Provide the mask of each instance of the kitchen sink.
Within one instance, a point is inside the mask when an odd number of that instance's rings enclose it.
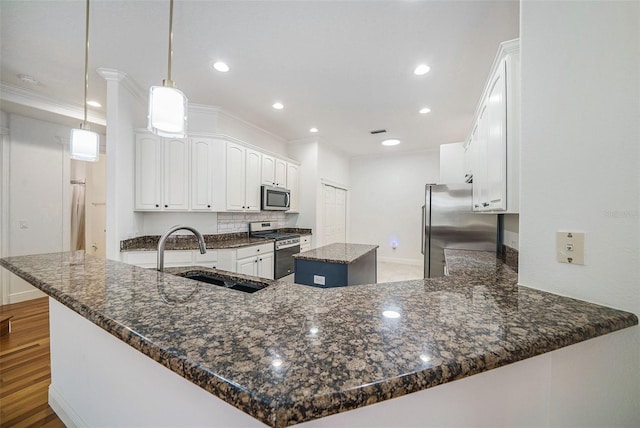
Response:
[[[188,273],[177,275],[179,276],[198,281],[216,285],[231,289],[248,293],[253,293],[267,287],[251,283],[232,280],[213,274],[209,274],[198,272]]]

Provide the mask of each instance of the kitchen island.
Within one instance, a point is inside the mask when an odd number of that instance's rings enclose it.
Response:
[[[449,252],[451,277],[324,289],[276,281],[259,281],[265,288],[250,294],[77,253],[60,253],[3,258],[0,264],[50,295],[52,375],[50,401],[56,412],[66,412],[67,420],[81,422],[88,426],[102,425],[261,426],[283,427],[306,421],[311,426],[367,425],[400,426],[473,425],[454,417],[473,413],[474,401],[486,404],[477,414],[501,419],[510,414],[519,420],[494,419],[484,425],[543,425],[548,415],[530,410],[536,400],[545,400],[545,380],[559,377],[539,374],[561,365],[564,346],[590,346],[588,339],[624,341],[625,337],[607,334],[639,323],[634,314],[517,285],[517,275],[488,252]],[[603,372],[590,372],[588,377],[608,382],[607,367],[626,354],[607,354]],[[189,267],[170,270],[175,274],[197,271],[226,275],[222,270]],[[579,350],[580,361],[563,362],[573,367],[597,352]],[[443,408],[448,386],[462,385]],[[528,412],[512,402],[521,393]],[[479,378],[490,390],[479,388],[474,380]],[[438,407],[444,409],[446,420],[438,419]],[[258,278],[227,275],[250,282]],[[498,388],[490,389],[496,375]]]
[[[375,284],[377,280],[377,251],[378,245],[374,245],[339,243],[335,243],[293,255],[295,262],[295,283],[325,288],[367,284]]]

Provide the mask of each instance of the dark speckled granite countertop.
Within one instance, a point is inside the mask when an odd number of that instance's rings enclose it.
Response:
[[[639,319],[633,314],[516,285],[516,274],[491,253],[452,251],[446,253],[451,277],[324,289],[276,281],[258,281],[268,287],[255,293],[247,294],[117,262],[74,253],[57,253],[0,259],[0,264],[107,331],[192,382],[270,426],[282,427],[386,400],[459,379],[637,324]],[[209,268],[174,268],[174,274],[194,270],[222,273]],[[382,313],[388,309],[400,313],[400,318],[385,318]]]
[[[331,263],[346,264],[351,264],[372,251],[376,250],[380,246],[376,245],[342,243],[334,243],[331,244],[293,255],[294,259],[308,260]]]
[[[254,245],[274,240],[270,239],[249,237],[247,232],[237,232],[239,233],[217,234],[203,234],[207,249],[222,249],[237,248]],[[158,246],[160,235],[147,235],[120,241],[120,251],[156,251]],[[189,233],[187,234],[175,234],[169,237],[166,242],[165,250],[198,250],[198,244],[194,234]],[[311,235],[311,229],[297,228],[282,228],[277,231],[292,233],[297,233],[301,235]]]

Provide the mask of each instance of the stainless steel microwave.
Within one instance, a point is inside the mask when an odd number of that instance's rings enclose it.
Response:
[[[283,188],[263,185],[261,188],[261,209],[267,211],[286,211],[290,209],[290,190]]]

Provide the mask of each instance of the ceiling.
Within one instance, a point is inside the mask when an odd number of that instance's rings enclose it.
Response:
[[[310,137],[309,128],[316,126],[323,141],[339,147],[351,156],[430,149],[465,138],[499,43],[519,36],[519,1],[238,1],[174,1],[174,48],[172,78],[192,103],[216,106],[289,141]],[[81,107],[83,95],[85,1],[0,1],[1,26],[1,82]],[[123,71],[144,90],[167,79],[167,60],[169,1],[95,0],[91,3],[89,70],[89,98],[106,103],[106,82],[94,71],[101,66]],[[423,76],[415,76],[412,69],[421,62],[430,65],[431,71]],[[213,70],[211,64],[223,59],[232,69],[224,74]],[[402,140],[398,147],[383,147],[380,143],[384,135]],[[40,82],[35,86],[18,79],[17,74],[28,74]],[[278,100],[286,107],[277,111],[270,106]],[[387,129],[387,134],[370,135],[374,129]],[[421,107],[430,107],[432,113],[418,114]],[[2,103],[3,110],[12,110],[12,103]]]

